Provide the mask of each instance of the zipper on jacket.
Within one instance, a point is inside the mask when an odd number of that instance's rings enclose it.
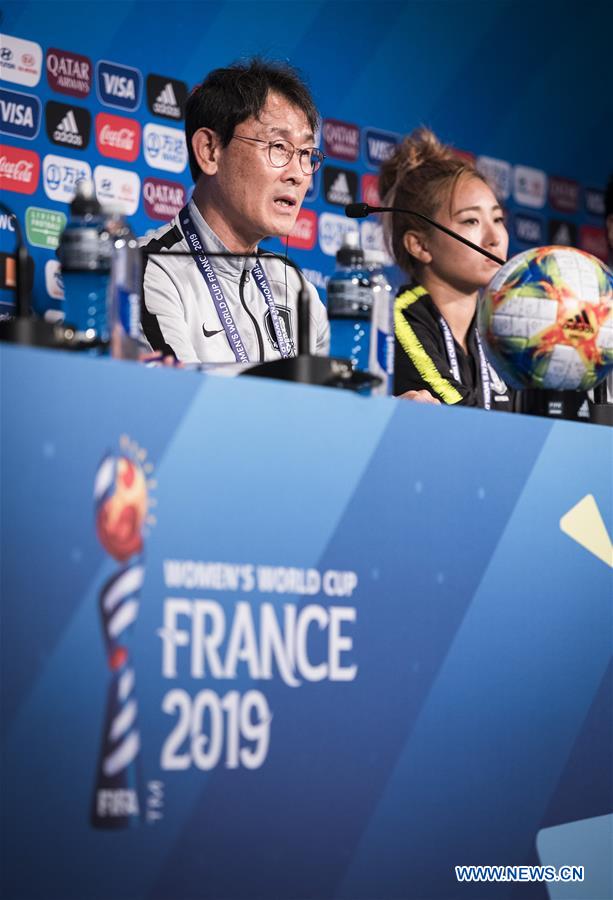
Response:
[[[256,320],[252,313],[247,307],[243,291],[243,287],[247,280],[247,271],[244,269],[241,275],[241,279],[239,285],[239,294],[242,306],[251,319],[253,323],[258,343],[260,358],[260,362],[264,362],[264,347],[261,332]]]

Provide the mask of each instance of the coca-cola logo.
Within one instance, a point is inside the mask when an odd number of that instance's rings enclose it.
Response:
[[[0,158],[0,174],[17,181],[29,182],[32,180],[34,164],[25,160],[19,160],[15,162],[8,161],[5,155]]]
[[[371,174],[363,174],[361,181],[361,195],[363,201],[372,206],[380,206],[381,203],[378,186],[378,176]]]
[[[360,146],[360,132],[357,126],[336,120],[326,119],[323,125],[324,151],[326,155],[349,161],[354,161],[358,159]]]
[[[129,162],[134,162],[138,158],[140,143],[140,124],[134,120],[106,113],[99,113],[96,117],[96,141],[99,152],[104,156],[118,159]]]
[[[121,149],[128,151],[132,151],[134,147],[134,132],[127,128],[114,129],[108,124],[102,127],[99,137],[100,144]]]
[[[147,177],[143,185],[143,196],[145,212],[151,218],[165,221],[174,218],[186,203],[186,192],[184,186],[178,183],[151,177]]]
[[[0,190],[7,190],[27,194],[33,194],[38,186],[40,171],[40,158],[36,152],[5,146],[0,155]]]
[[[317,215],[313,210],[301,209],[294,226],[288,238],[288,245],[293,248],[299,249],[310,250],[314,247],[317,233]]]

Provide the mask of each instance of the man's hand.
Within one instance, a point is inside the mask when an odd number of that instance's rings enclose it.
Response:
[[[422,389],[418,391],[410,390],[398,396],[398,399],[405,399],[420,403],[428,403],[436,405],[441,405],[441,401],[435,397],[426,389]]]
[[[164,354],[160,352],[150,352],[142,351],[139,356],[139,361],[150,366],[158,365],[162,366],[171,367],[182,368],[183,364],[173,356]]]

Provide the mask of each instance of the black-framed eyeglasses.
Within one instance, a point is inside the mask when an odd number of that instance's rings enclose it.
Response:
[[[268,154],[270,162],[273,167],[280,168],[289,164],[295,154],[298,155],[300,167],[304,174],[311,175],[319,169],[325,157],[322,151],[314,147],[298,149],[290,140],[280,139],[269,141],[236,134],[231,137],[241,140],[261,143],[268,145]]]

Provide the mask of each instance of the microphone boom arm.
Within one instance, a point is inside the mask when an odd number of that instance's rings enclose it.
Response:
[[[350,218],[363,218],[373,213],[380,213],[384,212],[393,213],[402,213],[415,216],[425,221],[429,224],[497,263],[504,266],[505,261],[459,234],[438,222],[423,214],[413,211],[396,207],[375,207],[365,203],[354,203],[345,207],[345,215]]]

